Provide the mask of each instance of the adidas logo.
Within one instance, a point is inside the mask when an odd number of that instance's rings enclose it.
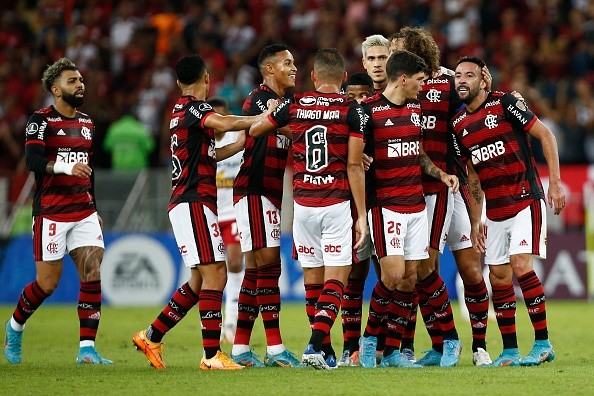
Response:
[[[460,242],[464,242],[469,241],[469,238],[465,235],[464,235],[460,238]]]
[[[520,242],[520,246],[528,246],[528,245],[525,239]]]
[[[60,129],[57,133],[57,135],[64,136],[66,135],[63,129]]]
[[[465,136],[468,135],[468,131],[465,129],[464,128],[462,135],[463,138]]]
[[[327,312],[326,310],[321,310],[314,316],[318,317],[316,316],[322,316],[330,318],[330,316]]]
[[[87,318],[90,319],[99,320],[101,315],[98,311],[94,313]]]
[[[103,239],[102,234],[101,234],[97,237],[97,241],[98,240],[102,241]]]
[[[394,125],[392,121],[390,120],[392,119],[387,119],[386,123],[385,121],[385,126],[392,126]]]

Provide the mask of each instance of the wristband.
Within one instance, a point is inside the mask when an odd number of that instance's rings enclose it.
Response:
[[[55,161],[53,171],[54,169],[54,174],[63,174],[72,175],[72,171],[75,164],[75,163],[56,162]]]

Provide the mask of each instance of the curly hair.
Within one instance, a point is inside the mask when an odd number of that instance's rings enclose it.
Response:
[[[413,53],[421,57],[426,63],[428,68],[426,71],[430,76],[437,72],[440,68],[440,51],[435,41],[431,35],[426,29],[419,27],[407,27],[409,26],[401,28],[399,32],[391,37],[392,39],[402,39],[403,41],[404,49]]]
[[[70,59],[66,58],[61,58],[55,62],[51,65],[46,68],[43,74],[42,79],[42,83],[43,87],[47,92],[51,92],[51,87],[60,76],[64,70],[70,70],[74,71],[78,70],[76,66]]]

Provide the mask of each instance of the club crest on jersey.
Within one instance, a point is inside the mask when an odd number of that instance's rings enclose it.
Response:
[[[426,94],[426,98],[432,103],[436,103],[441,101],[441,92],[437,90],[432,88]]]
[[[418,127],[421,126],[421,120],[419,114],[415,112],[413,112],[410,117],[412,124]]]
[[[489,128],[489,129],[493,129],[497,127],[498,127],[497,118],[497,116],[493,114],[488,114],[485,118],[485,126]]]
[[[86,140],[90,140],[92,139],[91,130],[87,127],[83,126],[81,129],[81,134]]]

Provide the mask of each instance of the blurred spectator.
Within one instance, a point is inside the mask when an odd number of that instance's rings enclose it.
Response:
[[[109,127],[103,144],[105,151],[110,152],[112,156],[112,169],[117,170],[129,171],[147,168],[149,164],[149,155],[155,148],[155,141],[143,123],[139,121],[129,112],[113,123]]]

